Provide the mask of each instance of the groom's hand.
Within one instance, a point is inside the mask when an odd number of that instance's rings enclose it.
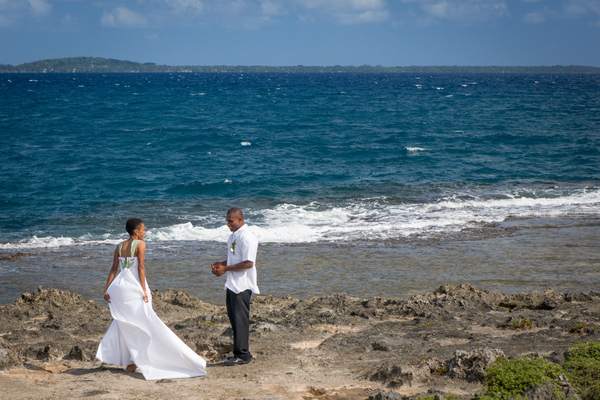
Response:
[[[218,277],[224,274],[225,272],[225,264],[224,264],[221,262],[216,262],[211,264],[211,271],[214,275]]]

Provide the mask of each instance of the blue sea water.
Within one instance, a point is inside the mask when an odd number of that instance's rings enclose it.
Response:
[[[224,223],[225,210],[236,205],[245,211],[246,220],[261,242],[258,264],[261,288],[265,294],[308,296],[339,292],[360,296],[393,296],[424,292],[441,284],[470,282],[482,288],[509,292],[550,288],[573,291],[597,289],[600,279],[600,75],[406,74],[0,74],[0,258],[22,253],[19,259],[0,259],[0,304],[42,285],[63,288],[99,300],[114,245],[126,237],[123,226],[127,217],[142,217],[147,227],[149,282],[154,289],[184,289],[216,304],[221,297],[222,282],[211,276],[206,265],[225,256],[224,243],[229,233]]]

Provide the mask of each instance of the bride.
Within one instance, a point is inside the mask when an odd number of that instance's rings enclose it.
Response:
[[[152,296],[145,277],[144,260],[146,245],[143,239],[146,232],[144,223],[139,219],[133,218],[126,221],[126,229],[130,236],[128,240],[120,243],[115,251],[112,267],[109,274],[104,293],[104,298],[108,303],[113,320],[99,346],[96,356],[102,362],[126,367],[127,371],[139,370],[147,380],[194,377],[206,375],[206,361],[192,350],[161,321],[152,308]]]

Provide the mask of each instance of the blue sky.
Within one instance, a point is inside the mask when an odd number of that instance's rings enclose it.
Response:
[[[278,66],[301,65],[321,66],[342,65],[422,66],[441,65],[500,66],[583,65],[600,67],[600,0],[0,0],[0,63],[13,65],[50,58],[88,56],[171,65],[261,65]]]

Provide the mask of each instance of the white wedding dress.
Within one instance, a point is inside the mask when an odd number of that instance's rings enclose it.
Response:
[[[121,257],[121,243],[118,248],[119,256],[119,272],[110,285],[107,291],[110,297],[109,309],[114,319],[107,331],[98,348],[96,357],[104,363],[123,366],[135,363],[146,380],[195,377],[206,375],[206,361],[192,350],[161,321],[152,308],[151,292],[146,281],[145,283],[149,303],[143,301],[143,293],[138,274],[138,257]],[[135,240],[130,247],[132,256],[139,241]]]

